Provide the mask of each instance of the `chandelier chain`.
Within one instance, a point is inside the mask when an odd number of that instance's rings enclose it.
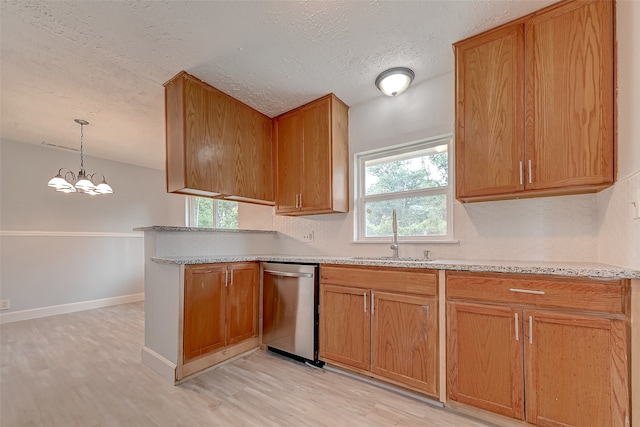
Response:
[[[81,123],[81,127],[80,140],[81,144],[80,151],[81,165],[81,169],[84,170],[83,155],[83,129],[84,125],[85,124]]]

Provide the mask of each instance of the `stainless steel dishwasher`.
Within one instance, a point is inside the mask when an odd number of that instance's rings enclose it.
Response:
[[[323,365],[318,360],[318,301],[319,297],[318,276],[318,265],[300,264],[272,263],[262,262],[263,282],[262,313],[263,343],[270,350],[301,361],[308,361],[317,366]]]

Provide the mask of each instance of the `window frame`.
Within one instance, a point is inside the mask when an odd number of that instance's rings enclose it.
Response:
[[[191,227],[198,228],[196,224],[196,208],[195,210],[196,202],[195,204],[197,198],[205,198],[200,196],[185,196],[185,220],[187,227]],[[212,222],[214,225],[211,229],[218,229],[223,230],[227,228],[219,228],[218,219],[218,203],[219,199],[212,199],[212,214],[213,218]],[[238,203],[237,201],[227,201],[232,202]]]
[[[446,213],[447,231],[445,235],[437,236],[398,236],[399,242],[410,243],[451,243],[455,242],[453,238],[453,210],[454,188],[454,146],[452,133],[410,142],[354,154],[354,193],[355,197],[354,204],[354,243],[389,243],[391,236],[367,237],[365,233],[366,220],[364,207],[366,202],[388,200],[445,194],[446,198]],[[390,193],[385,193],[365,196],[365,162],[395,156],[403,155],[445,144],[447,145],[447,157],[448,169],[447,186]]]

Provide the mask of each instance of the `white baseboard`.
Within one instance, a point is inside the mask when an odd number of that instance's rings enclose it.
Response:
[[[10,323],[19,321],[75,312],[116,305],[121,304],[142,301],[145,299],[144,293],[133,294],[115,297],[65,304],[4,313],[0,314],[0,324]]]
[[[145,346],[142,348],[142,363],[146,366],[150,368],[161,376],[169,381],[173,384],[176,382],[176,365],[171,362],[167,359],[154,351]]]

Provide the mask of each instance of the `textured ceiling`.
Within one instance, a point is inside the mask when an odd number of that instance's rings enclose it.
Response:
[[[393,66],[408,66],[416,72],[415,84],[453,70],[452,43],[552,3],[548,0],[345,1],[35,1],[1,1],[0,40],[1,138],[36,144],[46,143],[79,148],[79,127],[72,120],[80,117],[92,123],[85,130],[85,152],[89,155],[160,169],[164,169],[164,121],[163,84],[181,70],[185,70],[271,117],[331,92],[352,106],[382,95],[374,86],[375,77],[382,71]]]

